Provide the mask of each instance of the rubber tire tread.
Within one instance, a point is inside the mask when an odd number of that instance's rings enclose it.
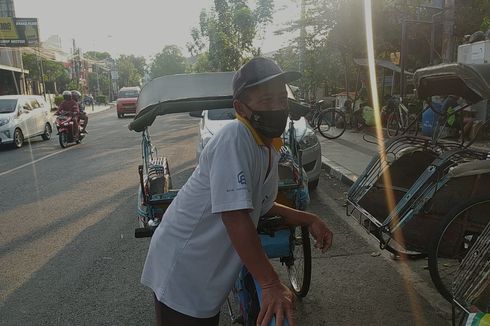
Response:
[[[334,139],[338,138],[343,135],[346,129],[346,125],[345,114],[341,111],[336,109],[330,108],[332,109],[327,109],[323,111],[322,112],[317,118],[317,128],[321,135],[325,138],[330,139]],[[333,111],[337,115],[339,115],[343,121],[343,128],[341,132],[337,135],[335,136],[331,136],[323,133],[320,128],[321,122],[323,118],[323,115]]]
[[[311,282],[311,272],[312,268],[311,263],[312,263],[311,252],[311,245],[310,241],[308,228],[305,226],[301,226],[301,233],[303,252],[303,283],[299,290],[294,289],[291,284],[292,291],[294,292],[296,296],[301,297],[305,297],[309,291],[310,286]],[[291,279],[290,273],[288,273],[288,278]],[[288,266],[288,272],[290,268]]]
[[[452,302],[452,296],[450,290],[446,288],[441,279],[438,271],[437,256],[437,249],[445,231],[454,220],[459,217],[461,212],[479,204],[490,201],[490,197],[478,197],[467,201],[456,207],[446,214],[434,235],[429,247],[428,254],[428,265],[431,278],[437,290],[447,301]]]

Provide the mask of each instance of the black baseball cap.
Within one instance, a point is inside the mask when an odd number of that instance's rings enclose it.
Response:
[[[278,78],[283,78],[284,82],[287,83],[301,78],[301,73],[294,71],[289,71],[285,72],[280,68],[276,62],[271,59],[262,57],[257,57],[252,59],[241,67],[235,74],[233,78],[233,98],[236,99],[242,93],[244,89],[258,85],[272,80]]]

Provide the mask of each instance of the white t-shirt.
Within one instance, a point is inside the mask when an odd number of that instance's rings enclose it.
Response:
[[[221,128],[206,145],[200,157],[199,163],[195,170],[167,210],[151,241],[141,280],[142,284],[151,288],[161,302],[173,309],[187,315],[199,318],[208,318],[217,314],[236,280],[242,263],[231,242],[221,218],[221,212],[248,209],[253,223],[257,225],[259,217],[269,211],[277,195],[278,179],[277,163],[281,155],[274,149],[258,144],[250,128],[240,121],[235,121]],[[270,158],[272,168],[266,178]]]

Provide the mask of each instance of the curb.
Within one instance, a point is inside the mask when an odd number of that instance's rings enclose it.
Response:
[[[91,106],[85,108],[85,112],[89,115],[94,114],[96,113],[105,111],[111,109],[113,106],[109,104],[105,106],[104,107],[99,109],[94,109],[96,110],[92,111]]]
[[[341,166],[322,155],[321,159],[322,161],[322,167],[325,168],[326,172],[334,178],[339,180],[343,183],[350,187],[357,180],[358,176],[353,172]]]

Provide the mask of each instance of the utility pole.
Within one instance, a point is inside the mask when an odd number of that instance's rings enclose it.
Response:
[[[78,89],[79,88],[80,74],[80,49],[77,48],[76,45],[75,39],[72,39],[73,43],[73,57],[72,61],[73,65],[73,70],[74,76],[73,76],[76,82],[77,88]]]
[[[455,0],[445,0],[445,10],[443,16],[443,29],[442,38],[443,42],[442,47],[442,61],[445,63],[454,62],[454,35],[455,13]]]
[[[40,71],[41,84],[43,91],[42,89],[42,93],[45,99],[46,99],[46,90],[44,78],[44,74],[43,59],[42,59],[40,47],[38,45],[37,50],[37,58]]]
[[[301,96],[304,100],[305,98],[304,72],[305,50],[306,46],[305,42],[306,34],[306,30],[305,23],[306,25],[305,16],[305,10],[306,3],[305,5],[305,0],[301,0],[300,28],[299,49],[299,70],[303,77],[301,80]]]

